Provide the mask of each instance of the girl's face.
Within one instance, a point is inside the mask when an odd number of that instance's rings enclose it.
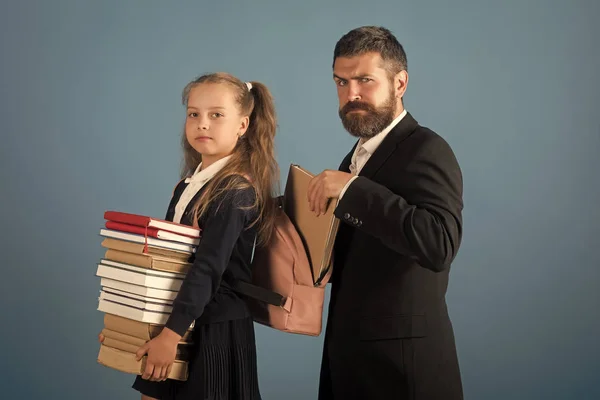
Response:
[[[226,84],[216,83],[202,83],[191,89],[188,99],[186,123],[185,128],[186,139],[195,150],[202,155],[202,170],[216,161],[231,154],[240,136],[246,132],[249,121],[249,117],[240,115],[239,106],[235,98],[235,89]]]

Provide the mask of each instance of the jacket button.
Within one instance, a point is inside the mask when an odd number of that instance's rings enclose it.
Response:
[[[344,216],[345,219],[348,220],[349,220],[351,216],[350,215],[349,213],[345,213]]]

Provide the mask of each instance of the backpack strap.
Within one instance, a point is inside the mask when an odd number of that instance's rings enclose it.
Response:
[[[249,283],[240,280],[236,280],[232,286],[233,290],[250,297],[274,306],[283,308],[286,306],[287,300],[285,297],[277,293]]]
[[[279,307],[283,307],[286,302],[286,298],[279,294],[256,285],[251,284],[247,282],[237,280],[233,283],[232,287],[235,291],[242,294],[260,301]],[[256,250],[257,234],[255,236],[250,264],[252,264]]]
[[[260,301],[277,307],[282,307],[289,311],[290,305],[288,299],[280,294],[250,283],[238,280],[235,280],[232,285],[233,290],[239,293]],[[278,208],[282,208],[283,204],[283,196],[279,196],[274,199]],[[255,236],[251,258],[250,262],[252,265],[256,248],[257,236]],[[248,179],[249,177],[244,176]]]

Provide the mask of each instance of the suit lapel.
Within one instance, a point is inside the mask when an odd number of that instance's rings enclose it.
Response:
[[[399,143],[407,137],[417,128],[418,124],[416,120],[408,112],[401,121],[393,128],[366,163],[359,174],[359,176],[370,178],[377,172],[393,152]]]
[[[338,169],[341,171],[350,173],[350,168],[352,156],[358,144],[358,140],[354,145],[350,151],[345,157],[340,165]]]

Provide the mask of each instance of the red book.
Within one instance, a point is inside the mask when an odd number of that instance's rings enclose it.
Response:
[[[107,229],[130,233],[152,237],[159,239],[170,241],[183,243],[191,245],[198,245],[200,239],[178,234],[155,228],[150,228],[128,224],[112,221],[107,221],[105,225]]]
[[[174,233],[185,236],[196,238],[200,238],[200,230],[189,226],[146,216],[115,211],[106,211],[103,218],[108,221],[116,222],[147,228],[154,228]]]

